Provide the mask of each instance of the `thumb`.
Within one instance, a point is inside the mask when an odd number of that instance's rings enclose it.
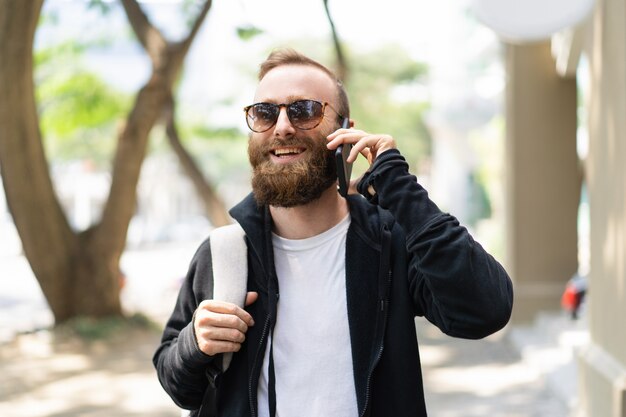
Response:
[[[248,306],[255,302],[258,298],[258,292],[248,292],[246,296],[245,302],[245,306]]]

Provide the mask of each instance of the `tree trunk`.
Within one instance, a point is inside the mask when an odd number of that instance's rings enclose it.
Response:
[[[25,254],[28,259],[54,314],[65,315],[68,308],[62,301],[71,271],[71,261],[76,242],[54,192],[40,136],[34,93],[32,49],[34,35],[43,0],[32,1],[26,8],[19,0],[0,2],[0,165],[7,202],[17,229],[21,237]]]
[[[223,202],[212,186],[206,178],[192,157],[182,144],[178,132],[175,120],[175,103],[172,96],[164,108],[164,116],[168,141],[174,152],[176,154],[183,169],[192,182],[197,193],[203,203],[207,216],[213,225],[217,227],[233,223]]]
[[[135,194],[142,162],[145,155],[150,131],[158,120],[189,47],[210,7],[211,1],[206,2],[188,37],[180,43],[168,44],[150,23],[135,0],[122,0],[129,18],[143,45],[150,46],[149,54],[153,62],[153,74],[147,84],[139,91],[133,108],[119,137],[113,169],[111,187],[100,224],[79,234],[72,231],[55,194],[41,139],[35,99],[33,77],[33,40],[43,0],[32,0],[26,8],[21,0],[1,0],[0,5],[0,127],[0,169],[8,205],[23,245],[25,254],[48,302],[57,324],[73,317],[83,315],[98,317],[121,314],[119,261],[125,244],[127,230],[135,209]]]

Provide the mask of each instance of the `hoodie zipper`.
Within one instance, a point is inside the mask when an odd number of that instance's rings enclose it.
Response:
[[[384,348],[384,336],[388,314],[388,307],[387,309],[388,300],[382,299],[380,301],[380,308],[383,315],[383,321],[381,339],[380,346],[378,350],[377,355],[369,371],[366,386],[366,394],[364,406],[363,410],[359,417],[365,416],[367,411],[370,399],[371,393],[371,381],[373,372],[381,358]],[[388,282],[391,282],[392,275],[391,271],[388,271]]]
[[[390,250],[391,234],[385,225],[382,232],[383,240],[382,244],[381,261],[382,271],[387,270],[385,285],[381,288],[380,301],[380,314],[382,314],[382,322],[379,336],[380,338],[380,345],[375,358],[369,370],[366,386],[366,390],[364,406],[362,412],[360,413],[360,417],[364,417],[367,413],[371,395],[371,381],[373,372],[381,358],[384,350],[384,338],[388,316],[389,290],[392,278],[392,272],[389,265],[390,257]],[[382,276],[380,279],[382,282]]]
[[[265,321],[259,345],[259,349],[257,351],[253,365],[252,370],[249,381],[249,398],[251,414],[252,417],[257,417],[256,402],[256,394],[253,390],[254,375],[256,375],[256,371],[257,365],[259,361],[260,352],[263,351],[262,347],[264,343],[265,338],[267,335],[270,322],[270,317],[269,314]]]
[[[257,417],[257,407],[258,403],[257,394],[253,389],[254,381],[254,376],[257,375],[256,368],[262,366],[263,360],[261,358],[261,365],[259,365],[259,357],[264,358],[265,351],[262,347],[264,347],[265,339],[271,330],[273,316],[275,323],[275,318],[279,296],[279,292],[277,278],[275,274],[275,269],[273,255],[273,246],[271,238],[271,223],[266,221],[265,228],[266,239],[265,243],[267,246],[266,254],[267,270],[265,275],[267,278],[268,303],[269,311],[264,326],[256,356],[253,365],[249,381],[249,396],[251,416]],[[265,270],[265,265],[262,261],[261,264]]]

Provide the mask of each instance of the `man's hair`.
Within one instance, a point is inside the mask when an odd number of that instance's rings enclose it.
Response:
[[[278,67],[288,65],[296,65],[311,66],[320,69],[330,77],[335,83],[337,87],[338,106],[337,111],[344,117],[349,117],[349,102],[346,90],[341,80],[338,79],[335,73],[320,63],[292,49],[286,48],[272,51],[265,61],[261,63],[258,75],[259,81],[263,79],[268,72]]]

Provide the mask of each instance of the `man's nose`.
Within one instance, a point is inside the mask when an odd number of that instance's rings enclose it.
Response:
[[[295,134],[295,129],[288,117],[286,107],[281,107],[279,111],[279,115],[275,127],[275,135],[281,137],[288,137]]]

